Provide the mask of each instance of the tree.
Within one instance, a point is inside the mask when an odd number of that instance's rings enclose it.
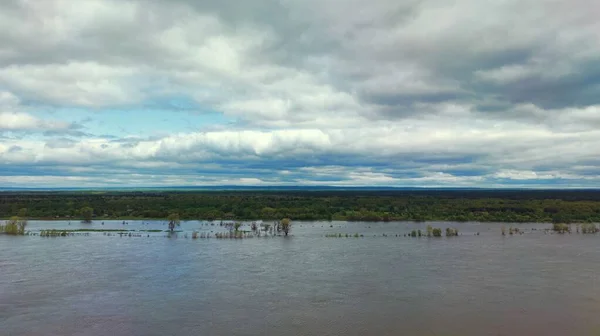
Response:
[[[281,220],[280,224],[285,236],[288,236],[288,234],[291,228],[291,221],[289,218],[285,218]]]
[[[80,213],[83,219],[83,222],[88,223],[90,223],[92,219],[94,210],[90,207],[83,207],[80,211]]]
[[[174,231],[175,227],[180,225],[180,218],[178,213],[171,213],[167,218],[167,219],[169,222],[169,229],[172,233]]]
[[[0,232],[2,232],[11,235],[24,235],[25,233],[25,228],[27,224],[27,220],[21,218],[17,216],[14,216],[7,220],[5,225],[4,226],[0,225]]]
[[[18,213],[18,217],[25,218],[27,217],[27,213],[28,209],[26,208],[21,208]]]

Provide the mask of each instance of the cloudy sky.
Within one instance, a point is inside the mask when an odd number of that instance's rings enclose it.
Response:
[[[418,0],[1,0],[0,5],[0,187],[67,187],[220,185],[281,185],[513,187],[600,187],[600,2],[593,0]]]

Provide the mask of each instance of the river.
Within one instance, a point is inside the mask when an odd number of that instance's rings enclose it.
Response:
[[[427,223],[295,222],[290,237],[238,239],[190,239],[191,230],[218,231],[220,226],[196,221],[182,223],[178,237],[166,238],[166,233],[143,233],[141,238],[92,233],[88,236],[45,238],[37,236],[12,237],[0,235],[0,335],[389,335],[600,335],[600,235],[543,233],[550,224],[512,224],[525,230],[524,234],[501,236],[499,223],[431,223],[434,227],[458,227],[461,237],[409,238],[403,236],[414,228],[425,229]],[[123,228],[131,230],[167,229],[165,222],[115,221],[80,223],[31,221],[28,229],[34,232],[44,228]],[[363,234],[363,238],[326,238],[331,233]]]

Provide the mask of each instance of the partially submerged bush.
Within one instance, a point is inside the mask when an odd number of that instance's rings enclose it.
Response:
[[[599,229],[595,224],[591,223],[586,223],[581,225],[581,232],[584,234],[594,234],[600,231],[599,230]]]
[[[570,233],[570,227],[568,224],[562,223],[554,223],[552,226],[552,230],[559,233]]]
[[[286,237],[289,233],[291,229],[292,224],[290,219],[289,218],[285,218],[280,221],[280,226],[283,231]]]
[[[458,236],[458,230],[454,228],[446,228],[446,235],[447,237]]]
[[[10,235],[25,235],[25,228],[27,224],[27,220],[21,218],[16,216],[10,218],[10,219],[6,221],[5,225],[0,225],[0,233],[2,233]]]
[[[439,228],[434,228],[432,231],[433,236],[436,237],[441,237],[442,235],[442,230]]]

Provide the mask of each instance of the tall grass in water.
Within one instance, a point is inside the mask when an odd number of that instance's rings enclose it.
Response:
[[[27,220],[21,218],[16,216],[14,216],[5,222],[5,225],[0,225],[0,233],[2,233],[10,235],[25,235],[25,229],[27,224]]]
[[[40,237],[65,237],[70,235],[73,234],[65,230],[59,230],[53,229],[51,230],[41,230],[40,233]]]

